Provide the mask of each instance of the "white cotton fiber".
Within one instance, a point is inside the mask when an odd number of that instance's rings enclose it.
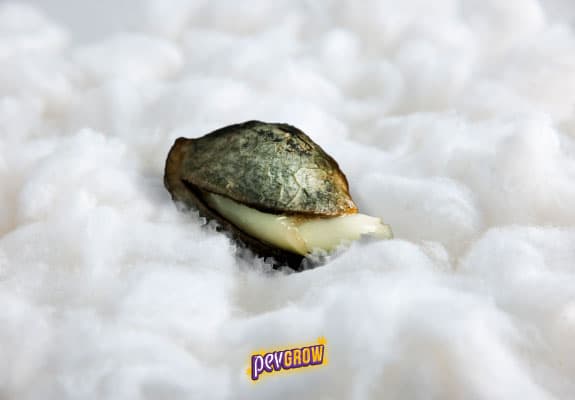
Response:
[[[32,55],[36,53],[43,54],[49,54],[57,52],[63,48],[67,41],[67,35],[64,29],[46,18],[44,15],[31,5],[25,3],[8,1],[0,4],[0,60],[22,55]]]
[[[212,1],[192,0],[103,1],[88,5],[68,0],[24,0],[0,5],[0,399],[355,399],[572,399],[575,394],[575,121],[574,5],[569,1],[425,0]],[[196,138],[222,126],[252,119],[293,124],[307,133],[336,159],[349,181],[351,193],[361,212],[383,218],[396,237],[383,242],[365,237],[328,257],[322,266],[299,273],[273,269],[270,263],[244,250],[193,211],[180,212],[162,183],[166,156],[176,137]],[[328,365],[265,376],[254,384],[246,373],[252,352],[291,349],[317,340],[325,337]]]
[[[10,292],[0,294],[0,300],[4,308],[0,320],[2,327],[0,338],[3,344],[0,350],[1,359],[0,366],[0,387],[4,388],[24,386],[41,375],[44,361],[49,355],[50,343],[53,338],[52,328],[48,320],[45,306],[34,304],[24,297]]]
[[[102,42],[85,46],[77,50],[75,61],[88,81],[100,82],[111,79],[122,79],[140,81],[167,78],[176,73],[181,67],[182,61],[180,53],[176,45],[155,37],[148,37],[142,34],[129,34],[125,33],[114,36]]]
[[[546,350],[530,351],[526,354],[534,368],[554,380],[554,387],[556,391],[573,392],[575,384],[571,378],[575,372],[575,364],[570,356],[573,346],[567,338],[575,332],[575,321],[573,317],[573,297],[575,293],[575,271],[572,261],[575,251],[575,236],[572,229],[509,227],[489,230],[473,247],[462,263],[464,272],[473,276],[481,275],[485,281],[484,288],[503,309],[514,314],[517,319],[517,323],[531,339],[545,344]],[[557,375],[549,373],[557,365],[563,366]],[[523,347],[529,347],[524,342]]]
[[[503,80],[521,96],[526,98],[541,110],[551,115],[559,122],[573,118],[573,109],[575,101],[575,80],[569,72],[575,67],[575,56],[568,49],[572,48],[575,39],[567,27],[559,25],[542,33],[528,45],[519,45],[505,57],[505,63],[498,71],[493,71],[492,75]],[[531,78],[535,73],[547,83],[543,85],[535,81]]]
[[[472,195],[469,190],[452,181],[444,179],[428,179],[424,180],[393,177],[386,177],[371,173],[359,182],[364,188],[360,196],[366,211],[370,214],[381,216],[386,223],[394,227],[394,235],[399,238],[407,236],[414,240],[439,241],[456,253],[469,243],[473,236],[478,233],[481,228],[481,216],[478,211]],[[399,223],[399,221],[409,221],[406,223]]]
[[[544,28],[545,20],[545,11],[538,0],[512,0],[505,2],[494,0],[479,1],[465,0],[461,2],[461,12],[471,28],[479,33],[476,38],[487,54],[497,55],[522,42],[522,40],[529,41]]]

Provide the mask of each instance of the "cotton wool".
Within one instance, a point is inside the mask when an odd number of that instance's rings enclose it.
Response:
[[[574,94],[575,6],[568,0],[485,1],[481,0],[377,0],[259,1],[145,0],[100,1],[89,6],[69,0],[24,0],[0,3],[0,399],[380,399],[486,399],[567,400],[575,397],[575,142]],[[328,257],[324,265],[298,273],[280,269],[244,250],[193,211],[180,212],[163,186],[163,169],[168,150],[178,136],[195,138],[220,127],[252,119],[290,123],[307,133],[339,162],[349,181],[352,195],[363,213],[379,216],[394,229],[395,239],[384,241],[362,239]],[[255,384],[246,372],[252,353],[301,347],[325,338],[326,365],[264,376]]]

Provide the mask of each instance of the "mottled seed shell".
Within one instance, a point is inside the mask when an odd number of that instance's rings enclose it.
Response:
[[[276,249],[240,231],[204,203],[200,192],[209,192],[219,194],[256,209],[270,213],[315,216],[335,216],[357,212],[357,208],[350,197],[347,180],[335,161],[305,134],[297,128],[286,124],[268,123],[257,121],[250,121],[225,127],[196,139],[178,138],[167,156],[164,182],[173,199],[198,209],[204,216],[215,219],[260,255],[284,259],[294,256],[282,250]]]

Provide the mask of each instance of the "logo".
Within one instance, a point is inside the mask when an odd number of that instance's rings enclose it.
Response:
[[[324,337],[319,337],[315,343],[308,345],[293,347],[282,350],[271,351],[267,352],[263,351],[253,353],[250,358],[250,367],[246,370],[253,383],[256,382],[265,375],[276,374],[282,372],[301,370],[313,367],[321,366],[327,364],[326,351],[326,341]]]

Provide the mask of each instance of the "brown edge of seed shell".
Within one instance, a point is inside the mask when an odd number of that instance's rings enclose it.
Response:
[[[189,208],[189,204],[194,204],[201,216],[211,220],[216,220],[222,228],[231,233],[234,237],[259,256],[266,258],[273,258],[274,267],[286,265],[297,271],[302,270],[302,262],[305,257],[301,255],[273,247],[245,233],[214,210],[210,209],[202,199],[198,191],[188,183],[182,180],[180,174],[182,161],[185,156],[185,145],[193,140],[181,137],[177,139],[170,150],[166,161],[164,179],[164,184],[166,188],[170,193],[173,200],[183,204]]]

